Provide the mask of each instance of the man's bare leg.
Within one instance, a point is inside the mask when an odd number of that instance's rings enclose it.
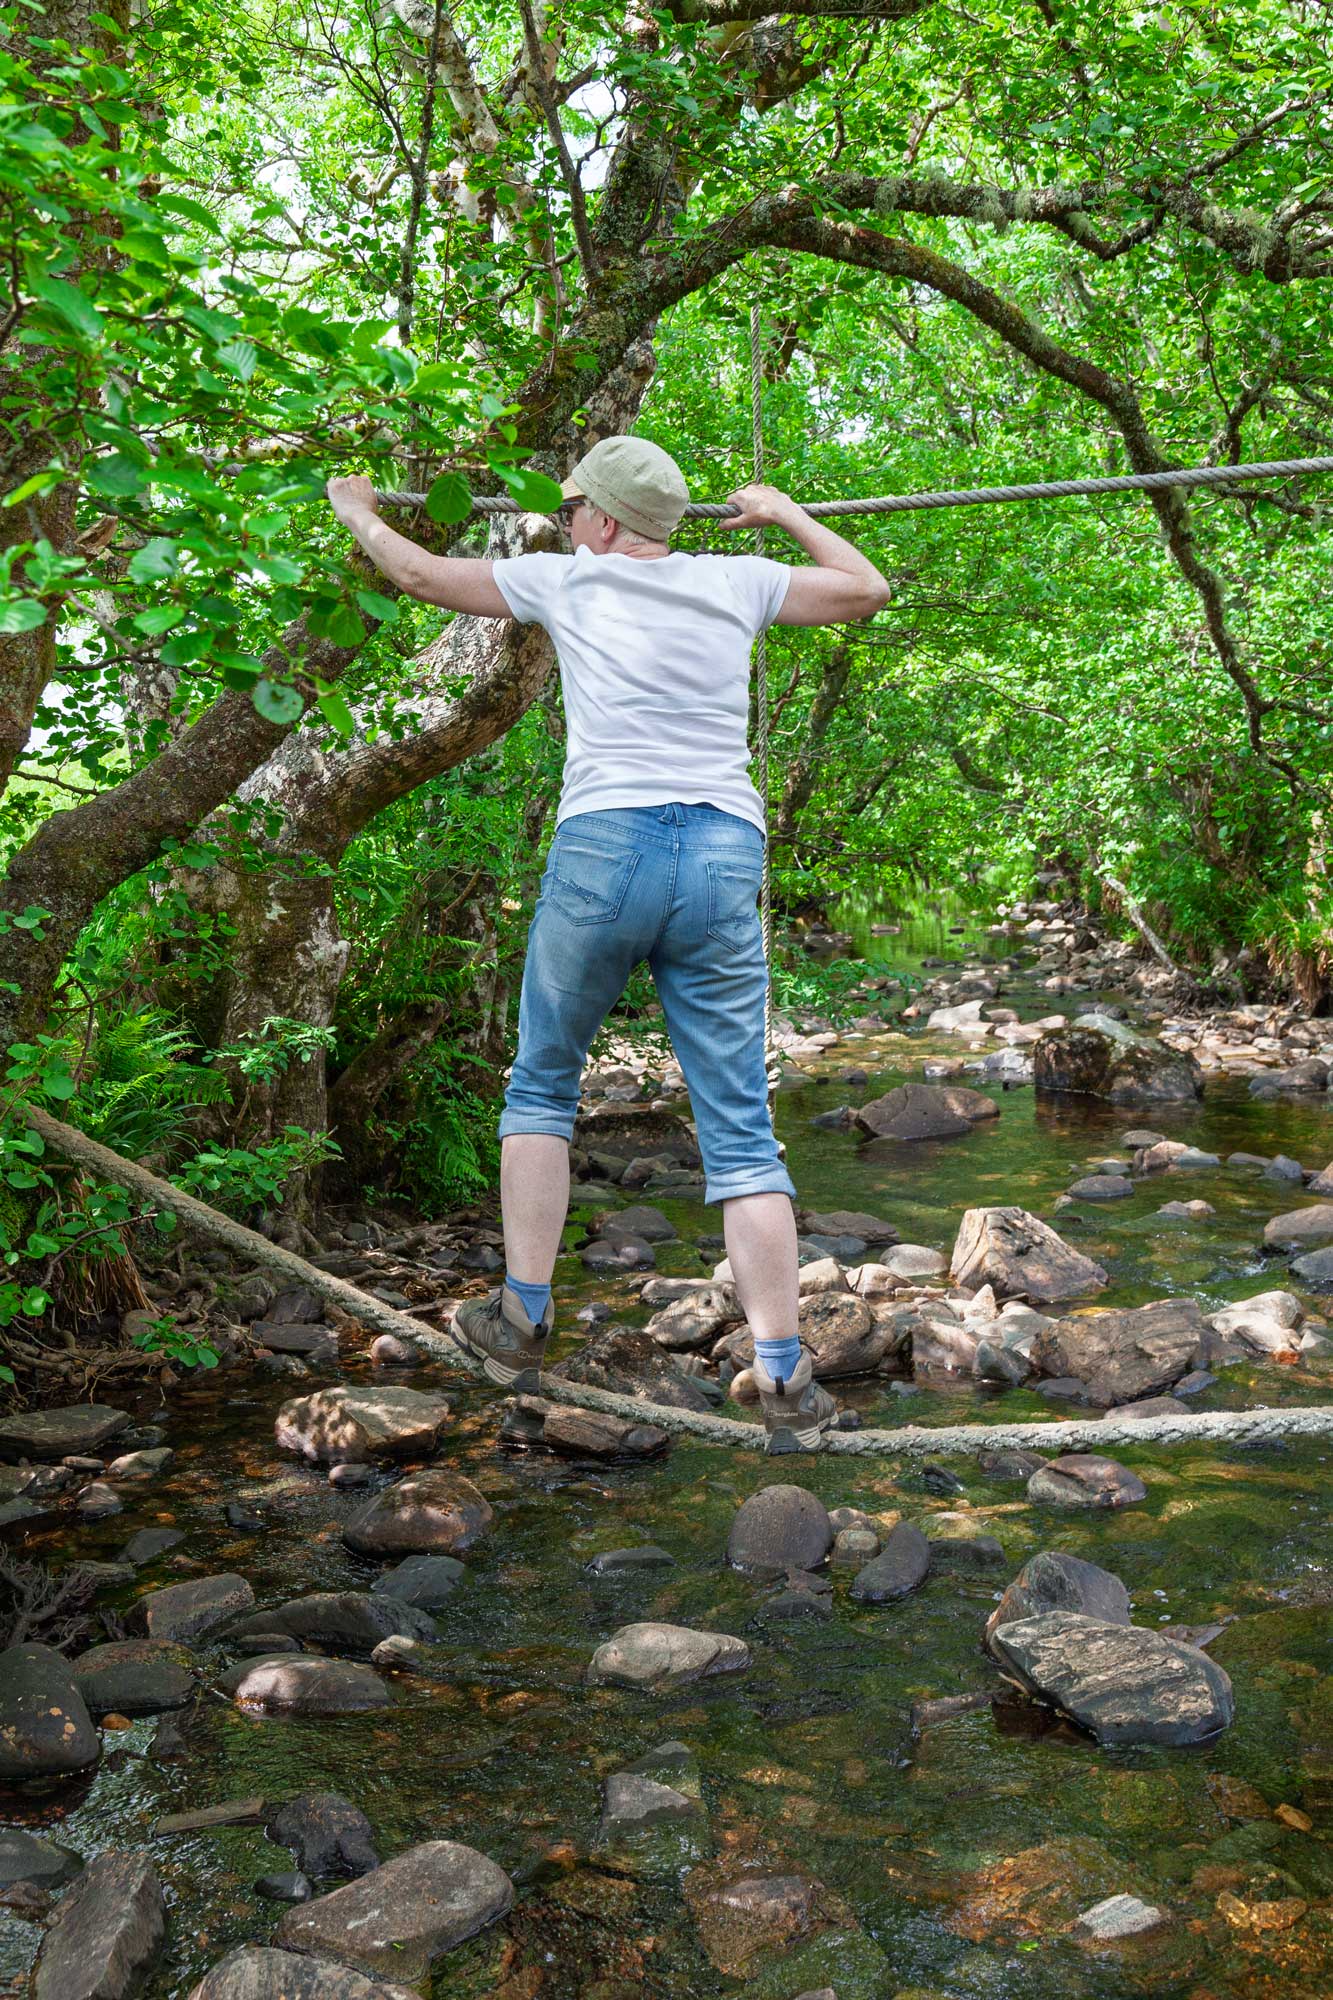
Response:
[[[757,1342],[788,1342],[796,1338],[799,1300],[797,1236],[793,1206],[786,1193],[768,1192],[731,1198],[722,1202],[725,1243],[742,1308]]]
[[[506,1136],[501,1143],[501,1201],[508,1276],[526,1284],[547,1286],[550,1282],[568,1211],[570,1186],[569,1143],[556,1135],[517,1133]]]

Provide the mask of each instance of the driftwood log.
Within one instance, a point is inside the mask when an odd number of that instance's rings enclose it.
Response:
[[[1052,1452],[1118,1445],[1256,1442],[1276,1437],[1333,1435],[1333,1407],[1320,1405],[1174,1415],[1142,1419],[1116,1418],[930,1427],[916,1425],[826,1434],[822,1450],[838,1455],[915,1457],[1032,1448]],[[305,1286],[374,1329],[413,1344],[424,1358],[478,1377],[480,1370],[452,1338],[306,1261],[40,1110],[25,1105],[21,1114],[53,1151],[178,1218],[188,1232]],[[646,1400],[552,1377],[542,1386],[562,1402],[643,1423],[648,1416],[661,1429],[733,1449],[765,1451],[767,1442],[760,1425],[650,1403]]]

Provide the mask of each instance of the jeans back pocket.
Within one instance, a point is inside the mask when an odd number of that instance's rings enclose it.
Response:
[[[579,838],[556,838],[548,858],[548,878],[544,891],[569,922],[576,924],[611,923],[618,917],[631,880],[641,857],[637,851],[591,845]]]
[[[762,879],[762,856],[756,855],[753,859],[739,855],[734,859],[707,861],[708,903],[707,931],[709,935],[734,952],[745,950],[761,932],[757,904]]]

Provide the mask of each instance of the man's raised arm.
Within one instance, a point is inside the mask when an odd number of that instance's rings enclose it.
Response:
[[[330,478],[325,492],[335,513],[379,570],[411,598],[463,613],[507,619],[512,615],[493,577],[493,568],[490,559],[434,556],[392,528],[379,514],[377,497],[371,481],[363,475]]]
[[[753,483],[728,496],[742,510],[739,515],[721,520],[718,525],[733,531],[772,525],[783,529],[812,557],[814,566],[794,568],[777,624],[818,626],[868,618],[889,603],[890,587],[880,571],[849,542],[811,517],[802,507],[775,487]]]

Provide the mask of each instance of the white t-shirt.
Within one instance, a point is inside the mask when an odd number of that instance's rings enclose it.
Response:
[[[539,552],[494,561],[494,579],[516,620],[542,624],[554,642],[561,672],[568,729],[566,764],[556,824],[575,813],[670,803],[710,804],[764,828],[764,809],[748,774],[747,722],[751,648],[756,635],[778,616],[789,584],[791,568],[763,557],[676,553],[646,559],[579,549],[571,556]]]

